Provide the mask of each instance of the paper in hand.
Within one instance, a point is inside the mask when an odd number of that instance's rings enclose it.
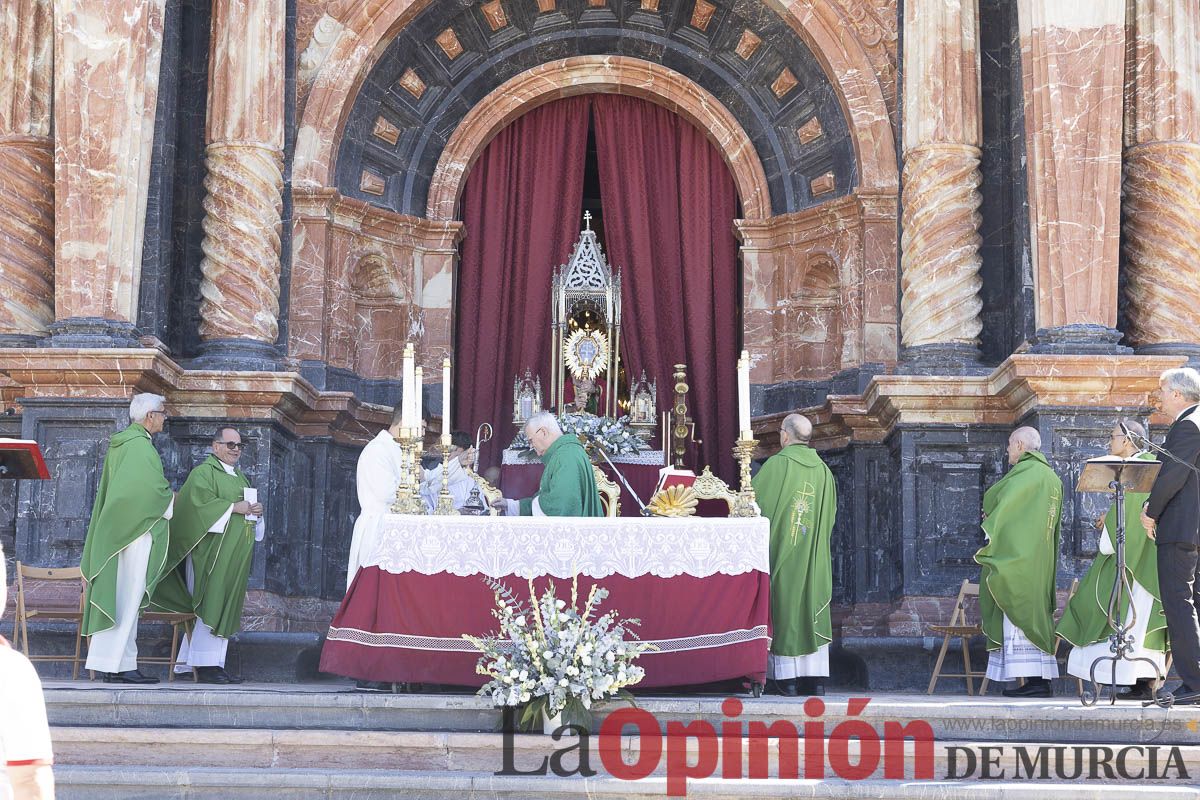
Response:
[[[258,497],[257,488],[249,487],[243,489],[244,499],[248,504],[252,505],[258,503]],[[257,520],[259,516],[252,514],[248,514],[244,517],[250,521]]]

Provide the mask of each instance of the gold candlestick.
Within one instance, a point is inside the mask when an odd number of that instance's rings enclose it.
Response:
[[[426,509],[419,493],[420,480],[413,481],[416,474],[412,468],[414,461],[419,469],[418,440],[411,429],[402,428],[396,440],[401,450],[401,479],[396,490],[395,499],[391,508],[392,513],[401,514],[426,514]]]
[[[453,498],[449,489],[449,470],[451,443],[450,434],[443,434],[441,441],[443,456],[441,489],[438,496],[438,500],[434,511],[434,515],[457,515],[458,512],[454,505]]]
[[[751,436],[737,440],[733,449],[734,458],[740,463],[740,486],[731,516],[736,517],[756,517],[761,515],[752,484],[750,464],[758,442]]]

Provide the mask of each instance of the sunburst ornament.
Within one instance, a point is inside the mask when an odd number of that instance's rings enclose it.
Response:
[[[564,359],[567,367],[573,377],[582,380],[594,378],[605,371],[609,354],[609,343],[605,334],[599,330],[591,330],[577,329],[569,336],[564,345]]]
[[[691,516],[695,514],[699,499],[692,487],[683,485],[674,485],[655,493],[648,505],[648,509],[656,516],[667,517],[682,517]]]

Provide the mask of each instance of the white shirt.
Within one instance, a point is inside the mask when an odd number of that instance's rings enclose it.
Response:
[[[53,759],[50,735],[40,681],[34,668],[27,658],[7,645],[0,645],[0,765],[17,766],[23,762],[42,761],[49,762]],[[0,797],[7,797],[7,783],[0,768]]]
[[[383,430],[366,445],[359,457],[356,473],[357,492],[361,512],[355,523],[350,548],[347,579],[347,589],[364,560],[373,550],[377,528],[383,516],[390,511],[402,473],[401,449],[387,429]]]

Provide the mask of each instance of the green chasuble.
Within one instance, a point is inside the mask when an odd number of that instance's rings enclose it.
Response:
[[[1068,604],[1057,630],[1058,634],[1074,646],[1084,646],[1106,640],[1112,632],[1107,616],[1111,593],[1115,582],[1117,566],[1115,553],[1098,553],[1074,596]],[[1166,633],[1166,620],[1161,607],[1155,543],[1147,537],[1140,518],[1141,510],[1149,494],[1127,493],[1125,497],[1125,542],[1126,568],[1129,579],[1146,589],[1154,598],[1143,647],[1165,653],[1167,648]],[[1105,529],[1101,534],[1116,551],[1116,510],[1114,502],[1105,518]],[[1129,594],[1125,592],[1116,618],[1119,623],[1125,621],[1129,606]],[[1135,458],[1154,461],[1152,453],[1140,453]]]
[[[82,632],[86,637],[108,629],[115,625],[118,554],[145,533],[152,533],[152,546],[146,574],[146,592],[139,607],[145,608],[162,575],[168,547],[168,522],[163,517],[171,503],[172,493],[150,435],[140,424],[135,423],[111,436],[84,545],[80,567],[86,582]]]
[[[836,514],[836,488],[833,475],[813,448],[794,443],[767,460],[753,480],[753,489],[762,512],[770,521],[770,567],[772,638],[771,653],[781,656],[801,656],[814,653],[832,639],[830,608],[832,585],[830,540]]]
[[[1004,614],[1040,650],[1051,655],[1055,648],[1054,622],[1056,569],[1060,543],[1060,524],[1063,490],[1061,481],[1039,451],[1027,451],[1005,476],[985,493],[983,501],[984,520],[982,526],[990,539],[974,556],[981,567],[980,611],[988,650],[1001,649],[1003,642],[1003,618]]]
[[[541,458],[544,468],[536,498],[542,513],[549,516],[586,517],[599,517],[604,516],[592,466],[585,449],[576,437],[571,435],[562,435],[551,444]],[[532,515],[534,497],[519,500],[520,514],[526,516]]]
[[[222,533],[210,533],[209,529],[236,503],[244,499],[243,490],[251,484],[239,469],[230,475],[216,457],[210,454],[203,462],[192,470],[179,493],[170,526],[171,540],[168,563],[172,567],[179,567],[190,552],[193,561],[194,583],[189,608],[219,636],[227,638],[239,631],[254,547],[255,525],[240,514],[232,512]],[[178,568],[174,570],[171,580],[155,598],[155,604],[168,609],[176,605],[179,591],[187,592]]]

